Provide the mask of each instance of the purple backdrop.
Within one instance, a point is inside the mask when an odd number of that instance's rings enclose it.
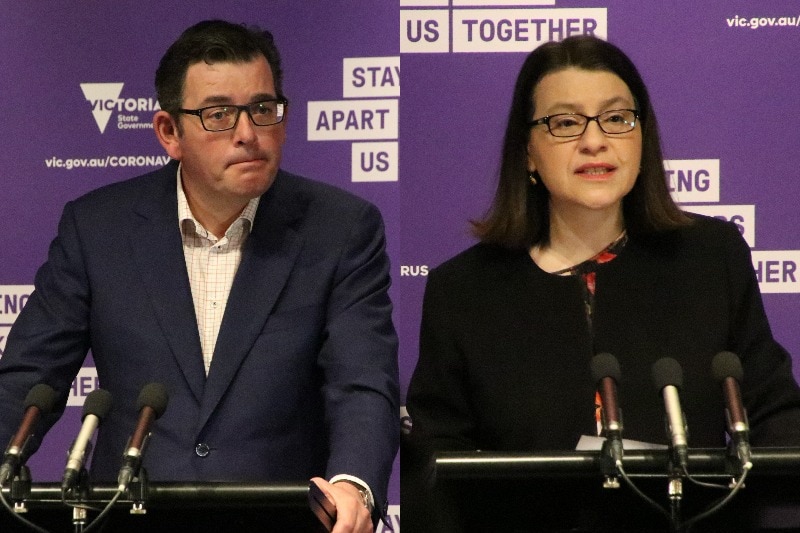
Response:
[[[800,357],[800,334],[795,326],[800,288],[794,269],[800,260],[799,213],[795,206],[800,187],[794,160],[800,144],[800,70],[795,59],[800,49],[800,9],[794,0],[637,3],[621,1],[424,0],[324,2],[241,2],[223,7],[207,0],[171,7],[153,0],[121,3],[85,2],[80,6],[36,0],[29,2],[4,2],[0,37],[0,93],[6,105],[0,193],[0,349],[48,248],[64,203],[92,188],[158,167],[164,155],[148,126],[155,105],[152,77],[160,56],[182,29],[201,19],[217,17],[262,25],[273,32],[283,53],[286,93],[291,101],[284,164],[286,169],[346,188],[376,203],[385,215],[392,267],[395,320],[401,339],[401,384],[404,392],[416,361],[420,309],[426,271],[472,243],[467,221],[484,213],[493,193],[501,140],[513,82],[525,53],[543,41],[590,30],[622,47],[637,63],[650,89],[659,118],[675,196],[689,209],[725,217],[739,223],[752,248],[774,334],[796,358]],[[73,404],[30,463],[36,481],[60,479],[66,449],[78,426],[82,399],[95,385],[89,360],[82,379],[76,381]],[[399,485],[395,475],[391,489],[392,513],[399,514]],[[400,97],[400,64],[404,85]]]

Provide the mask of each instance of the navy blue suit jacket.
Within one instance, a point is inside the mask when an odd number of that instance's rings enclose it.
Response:
[[[305,480],[313,476],[354,475],[369,483],[379,509],[385,504],[388,481],[399,438],[399,402],[396,336],[391,317],[389,265],[381,216],[374,206],[346,192],[281,171],[261,200],[228,301],[209,374],[205,375],[197,326],[177,217],[175,161],[158,171],[99,189],[67,204],[47,260],[36,275],[35,290],[11,330],[0,366],[0,402],[5,412],[0,421],[0,442],[8,442],[22,416],[21,401],[31,386],[44,381],[60,393],[60,408],[43,422],[49,428],[62,411],[74,376],[91,349],[101,386],[113,394],[113,408],[100,429],[92,462],[91,480],[115,480],[127,440],[137,423],[136,398],[147,382],[165,383],[170,397],[166,412],[155,424],[143,464],[152,480],[257,481]],[[211,449],[203,458],[195,450],[200,443]]]

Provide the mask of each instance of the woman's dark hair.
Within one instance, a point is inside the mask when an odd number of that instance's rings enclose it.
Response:
[[[209,64],[220,62],[248,62],[262,54],[266,59],[272,72],[277,97],[283,97],[282,86],[282,73],[279,53],[270,32],[256,28],[220,20],[208,20],[196,24],[185,30],[180,36],[168,49],[161,60],[155,76],[155,84],[157,96],[161,108],[176,118],[182,105],[183,87],[187,71],[191,65],[203,61]]]
[[[619,48],[599,38],[588,36],[568,37],[562,41],[543,44],[528,55],[517,78],[504,139],[499,180],[494,200],[485,218],[472,222],[474,233],[481,241],[498,244],[510,249],[522,249],[549,242],[549,193],[542,183],[532,185],[529,178],[527,151],[530,133],[529,121],[533,118],[533,92],[538,83],[545,75],[572,67],[593,71],[605,71],[613,73],[623,80],[631,91],[638,109],[642,131],[642,156],[640,173],[633,188],[623,199],[623,214],[628,235],[639,235],[663,232],[692,223],[690,219],[676,206],[668,191],[656,119],[646,87],[634,64]]]

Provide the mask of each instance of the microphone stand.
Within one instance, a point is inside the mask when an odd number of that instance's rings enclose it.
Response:
[[[90,489],[88,472],[85,467],[82,467],[78,474],[76,486],[62,492],[62,497],[65,503],[69,500],[77,503],[69,505],[72,507],[72,521],[75,533],[79,533],[83,531],[87,524],[88,508],[81,503],[89,500]]]
[[[731,489],[737,484],[737,480],[742,478],[745,473],[747,468],[743,463],[737,446],[733,439],[731,439],[726,446],[726,453],[728,457],[728,462],[732,471],[729,486]]]
[[[670,505],[670,533],[683,533],[685,530],[683,525],[683,521],[681,505],[683,496],[683,475],[679,467],[675,467],[671,459],[669,466],[671,472],[668,483],[668,493]]]
[[[11,512],[12,516],[27,528],[40,533],[48,533],[48,532],[22,516],[29,511],[25,501],[32,495],[32,486],[30,472],[29,468],[24,464],[19,464],[14,467],[14,471],[9,488],[9,495],[13,504],[12,508],[2,491],[2,487],[0,485],[0,502],[5,508]]]
[[[607,436],[606,439],[603,443],[600,454],[601,460],[600,468],[604,478],[603,484],[603,488],[608,489],[616,489],[620,488],[617,465],[616,464],[616,460],[612,451],[612,445],[611,440]]]
[[[147,513],[147,510],[145,506],[149,495],[149,481],[146,469],[143,466],[139,468],[139,474],[133,478],[128,488],[129,497],[133,501],[130,514],[137,515],[143,515]]]
[[[15,472],[10,485],[10,498],[13,503],[13,509],[15,513],[20,514],[27,513],[26,501],[29,497],[31,493],[32,480],[29,467],[23,464],[18,467],[17,473]]]

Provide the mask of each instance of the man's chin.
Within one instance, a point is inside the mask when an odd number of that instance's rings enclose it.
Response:
[[[274,181],[274,173],[269,173],[265,171],[255,173],[245,173],[237,175],[235,178],[236,187],[244,197],[254,198],[261,195],[268,190]]]

